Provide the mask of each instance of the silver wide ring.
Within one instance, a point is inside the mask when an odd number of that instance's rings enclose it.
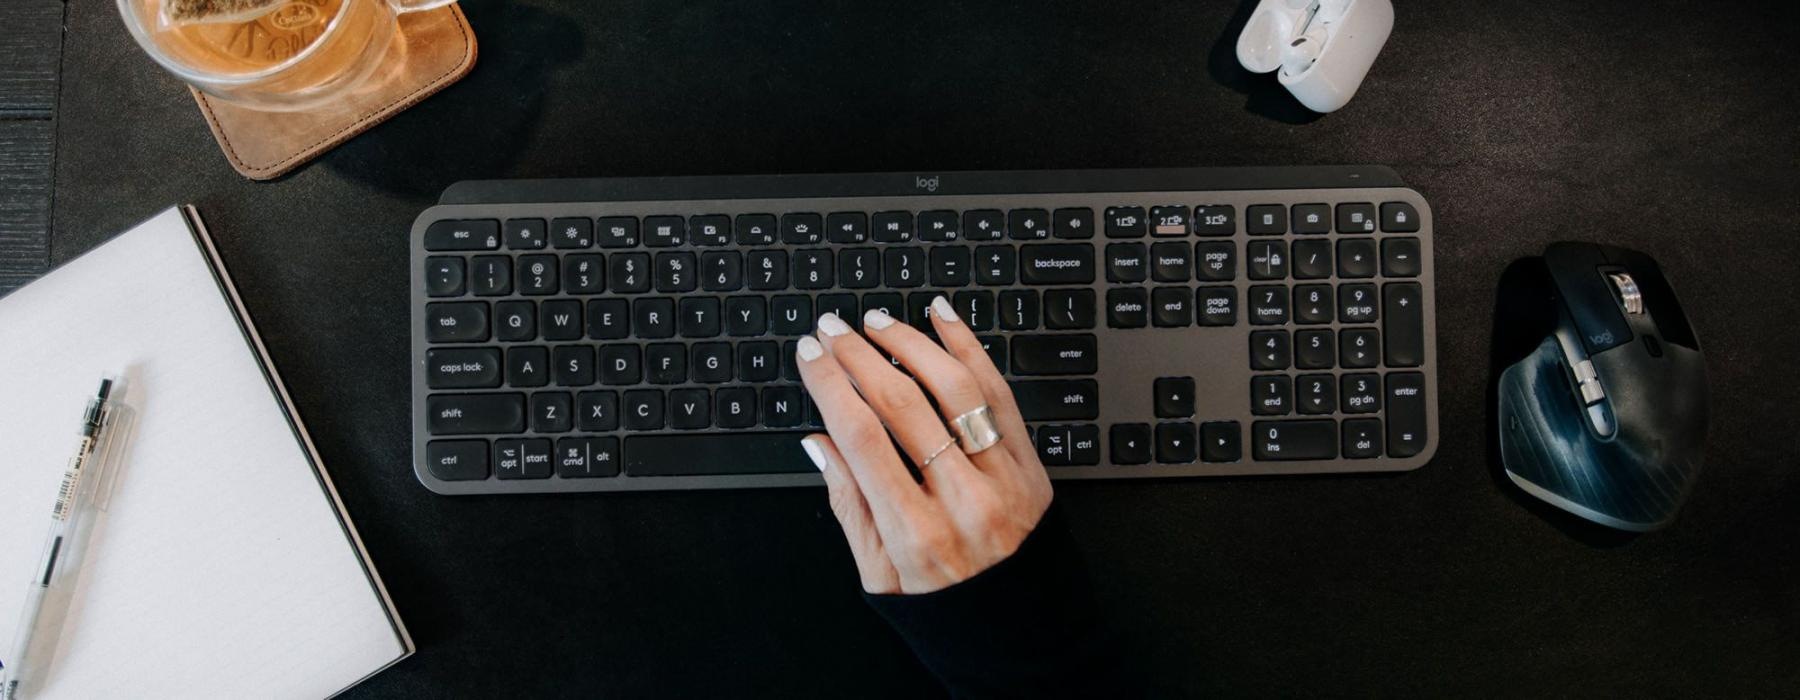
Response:
[[[936,459],[958,442],[954,439],[950,439],[945,443],[930,454],[920,465],[921,469],[929,466],[932,461]]]
[[[960,441],[963,451],[967,454],[973,455],[984,451],[999,443],[1002,438],[993,419],[989,406],[983,405],[953,418],[950,423],[952,431]]]

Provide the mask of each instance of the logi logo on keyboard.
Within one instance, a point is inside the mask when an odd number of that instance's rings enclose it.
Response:
[[[939,187],[940,181],[940,176],[932,176],[928,178],[924,176],[915,176],[915,188],[935,193]]]

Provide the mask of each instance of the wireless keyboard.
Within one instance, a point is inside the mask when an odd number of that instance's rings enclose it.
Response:
[[[824,424],[797,380],[794,345],[827,310],[854,324],[872,308],[927,329],[929,300],[947,294],[1010,381],[1037,450],[1054,479],[1079,479],[1393,471],[1421,467],[1435,452],[1438,431],[1432,212],[1421,195],[1380,166],[1116,171],[1014,172],[462,182],[416,219],[411,232],[413,462],[418,479],[435,493],[454,494],[791,486],[823,483],[797,442]]]

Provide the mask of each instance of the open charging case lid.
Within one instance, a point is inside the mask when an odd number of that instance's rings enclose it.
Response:
[[[1278,72],[1278,80],[1307,107],[1318,112],[1331,112],[1343,106],[1353,97],[1391,32],[1394,16],[1391,0],[1262,0],[1244,27],[1237,45],[1237,58],[1246,69],[1256,73]],[[1316,54],[1315,60],[1289,58]]]

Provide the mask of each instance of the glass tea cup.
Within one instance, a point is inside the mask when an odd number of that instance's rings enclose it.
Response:
[[[398,15],[444,6],[456,0],[279,0],[266,4],[243,0],[212,0],[211,6],[263,5],[248,13],[223,14],[199,21],[176,21],[165,15],[164,6],[177,0],[116,0],[125,24],[140,46],[163,68],[205,93],[248,108],[266,111],[299,111],[324,105],[363,82],[389,53],[398,32]]]

